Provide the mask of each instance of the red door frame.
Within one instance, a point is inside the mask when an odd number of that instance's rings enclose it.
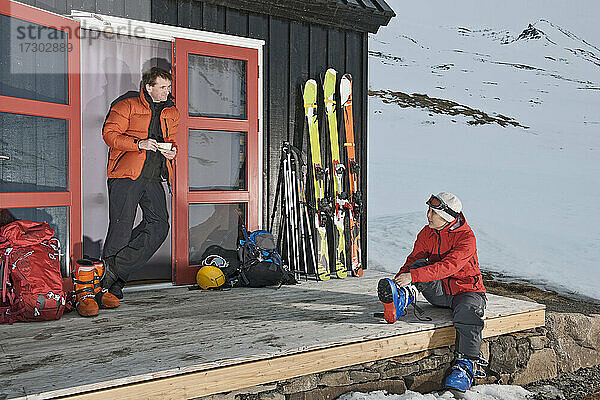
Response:
[[[81,257],[82,249],[81,196],[81,138],[80,93],[80,46],[78,34],[81,26],[78,22],[35,8],[9,1],[1,1],[0,6],[0,13],[5,15],[66,32],[68,36],[68,42],[72,47],[68,55],[68,104],[59,104],[5,96],[0,95],[0,111],[19,114],[64,119],[68,121],[67,141],[69,166],[68,173],[69,190],[64,192],[26,192],[0,193],[0,208],[59,207],[69,207],[69,244],[68,255],[72,264],[74,260]]]
[[[248,221],[248,229],[253,230],[258,227],[261,212],[258,208],[259,204],[259,182],[258,113],[258,50],[233,46],[175,38],[175,89],[176,103],[181,115],[177,139],[178,152],[175,179],[175,225],[173,261],[173,275],[177,285],[193,283],[198,267],[189,266],[189,205],[205,203],[247,203]],[[188,54],[195,54],[247,61],[247,118],[243,120],[205,117],[190,117],[188,110]],[[194,129],[247,132],[247,191],[189,191],[188,146],[188,131]]]

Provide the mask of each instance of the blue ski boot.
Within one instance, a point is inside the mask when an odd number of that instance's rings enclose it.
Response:
[[[403,316],[408,305],[416,301],[417,289],[411,284],[404,287],[399,287],[392,279],[386,278],[380,280],[378,284],[378,294],[379,300],[384,304],[384,319],[389,323],[393,323],[398,319]]]
[[[456,359],[451,371],[445,381],[445,388],[452,390],[456,390],[463,393],[471,388],[474,376],[475,362],[465,358],[459,354]]]

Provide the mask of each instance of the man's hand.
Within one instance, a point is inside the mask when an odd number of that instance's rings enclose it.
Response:
[[[392,279],[401,287],[403,287],[408,285],[413,282],[412,281],[411,274],[409,273],[403,273]]]
[[[177,152],[177,148],[173,146],[172,150],[167,150],[159,149],[159,150],[164,156],[166,158],[169,160],[171,160],[175,158]]]
[[[143,139],[138,142],[138,148],[141,150],[145,150],[154,151],[158,150],[158,144],[156,140],[154,139]]]

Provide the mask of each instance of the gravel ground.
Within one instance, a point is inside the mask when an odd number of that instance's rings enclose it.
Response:
[[[600,399],[600,365],[593,367],[580,369],[574,373],[565,374],[553,379],[535,382],[524,387],[535,394],[534,400],[548,400],[552,399],[561,400],[596,400]]]
[[[522,299],[526,298],[546,305],[548,311],[559,312],[581,313],[589,316],[600,314],[600,302],[596,300],[579,296],[575,294],[570,295],[560,294],[551,290],[546,290],[542,286],[498,274],[482,271],[486,288],[489,293]],[[573,373],[565,374],[553,379],[536,382],[524,387],[535,394],[533,399],[538,400],[600,400],[600,365],[592,367],[583,368]]]

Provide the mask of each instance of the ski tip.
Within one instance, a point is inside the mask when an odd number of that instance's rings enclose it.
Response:
[[[335,69],[331,68],[329,68],[326,72],[326,74],[333,74],[335,76],[337,75],[337,71]]]
[[[304,91],[303,95],[305,106],[312,106],[315,102],[316,104],[317,96],[317,85],[316,81],[311,79],[307,81],[304,87]]]
[[[345,73],[342,77],[341,79],[350,81],[350,82],[352,81],[352,77],[350,73]]]

